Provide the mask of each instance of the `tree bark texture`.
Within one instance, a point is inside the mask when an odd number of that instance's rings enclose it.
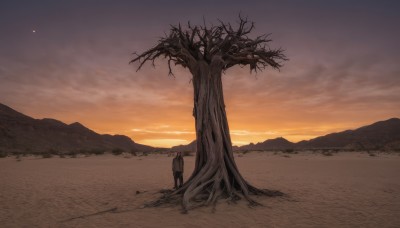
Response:
[[[183,193],[182,203],[184,211],[199,206],[215,204],[219,198],[229,198],[232,200],[240,199],[242,196],[249,201],[252,206],[258,204],[249,197],[250,194],[263,194],[272,196],[280,193],[278,192],[262,190],[255,188],[247,183],[241,175],[234,160],[232,146],[225,108],[222,84],[222,77],[223,62],[220,57],[214,56],[210,64],[204,61],[199,61],[191,71],[193,77],[194,99],[194,108],[193,113],[195,120],[195,124],[197,143],[197,149],[195,167],[191,176],[188,180],[178,192]]]

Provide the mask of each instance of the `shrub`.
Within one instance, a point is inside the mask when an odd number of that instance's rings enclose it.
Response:
[[[45,153],[47,153],[52,155],[56,155],[60,154],[58,150],[51,148]]]
[[[50,158],[54,156],[50,153],[43,153],[42,156],[42,158]]]
[[[72,158],[76,158],[77,156],[77,152],[73,150],[70,151],[66,154]]]
[[[285,149],[287,150],[282,151],[283,153],[292,154],[297,154],[298,152],[293,149]]]
[[[137,156],[136,150],[135,152],[133,149],[129,152],[134,156]]]
[[[118,148],[116,148],[112,150],[112,154],[117,155],[115,156],[120,155],[124,152],[124,150],[119,148]]]
[[[192,151],[184,151],[182,154],[182,156],[193,156],[191,152]]]
[[[89,151],[85,149],[79,149],[77,152],[77,154],[87,154]]]
[[[89,154],[101,155],[105,153],[107,151],[104,149],[97,148],[89,150]]]
[[[292,153],[295,151],[292,149],[286,149],[282,152],[287,153]]]
[[[0,150],[0,158],[4,158],[8,156],[9,155],[5,152]]]
[[[368,155],[372,157],[376,157],[377,155],[375,153],[368,151],[367,150]]]

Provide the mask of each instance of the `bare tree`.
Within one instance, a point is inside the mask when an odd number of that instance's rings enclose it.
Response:
[[[206,24],[199,26],[194,26],[188,23],[186,28],[182,28],[180,24],[176,26],[171,26],[169,34],[159,40],[157,45],[133,58],[131,62],[139,62],[138,71],[148,60],[154,65],[154,60],[160,57],[168,58],[169,74],[173,74],[171,64],[180,65],[191,72],[194,91],[194,105],[193,114],[195,121],[197,148],[195,167],[191,176],[182,187],[165,195],[157,201],[147,204],[147,206],[156,206],[164,203],[181,202],[184,211],[197,207],[207,205],[215,205],[219,198],[227,198],[233,201],[239,200],[243,197],[253,205],[259,204],[250,198],[250,194],[274,196],[283,194],[278,191],[274,191],[253,187],[241,175],[234,160],[232,146],[225,108],[221,76],[228,68],[237,65],[250,67],[250,72],[263,70],[269,66],[274,69],[280,69],[282,61],[287,60],[282,49],[271,49],[268,45],[271,40],[267,34],[252,39],[248,36],[254,28],[254,23],[240,16],[238,25],[234,27],[230,24],[220,21],[218,25],[207,26]]]

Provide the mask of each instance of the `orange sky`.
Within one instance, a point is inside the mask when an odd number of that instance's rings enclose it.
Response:
[[[389,91],[380,90],[381,85],[370,84],[355,90],[351,76],[345,85],[332,88],[333,81],[322,85],[309,82],[312,72],[304,70],[295,75],[290,74],[285,68],[280,72],[267,71],[263,73],[250,75],[247,69],[233,68],[226,73],[223,80],[228,119],[234,145],[241,145],[278,137],[284,137],[292,141],[297,141],[360,126],[399,115],[400,107],[393,105],[398,102],[378,95]],[[192,84],[190,84],[190,75],[182,69],[175,69],[175,78],[167,75],[165,65],[161,63],[157,69],[146,67],[137,74],[132,66],[127,67],[129,77],[122,77],[114,84],[106,82],[96,81],[96,86],[104,89],[96,90],[87,87],[83,89],[77,85],[66,90],[45,89],[35,95],[46,101],[37,103],[27,98],[29,102],[14,108],[36,118],[50,117],[69,123],[78,121],[99,133],[122,134],[131,137],[135,142],[160,147],[168,147],[191,142],[195,137],[192,113]],[[362,91],[368,88],[368,95]],[[330,69],[326,69],[328,75]]]
[[[248,5],[236,0],[227,5],[215,2],[202,4],[193,2],[177,6],[161,2],[157,9],[150,3],[135,4],[121,1],[112,5],[103,2],[95,5],[88,3],[70,1],[58,5],[29,3],[25,6],[10,2],[0,8],[0,38],[0,102],[35,118],[55,118],[67,123],[79,122],[99,133],[122,134],[131,137],[135,142],[162,147],[188,143],[194,139],[193,98],[189,72],[179,68],[174,69],[175,77],[167,76],[168,69],[164,60],[157,61],[155,69],[147,65],[139,72],[135,72],[137,65],[128,65],[132,52],[150,48],[170,25],[190,20],[194,23],[202,23],[203,16],[215,23],[217,18],[235,23],[239,11],[257,23],[253,35],[272,33],[272,47],[283,47],[289,60],[280,72],[268,70],[250,76],[249,69],[237,67],[228,70],[223,78],[226,105],[233,143],[239,145],[283,136],[293,142],[348,129],[355,128],[381,120],[400,116],[400,50],[399,16],[395,2],[380,4],[368,1],[362,4],[350,1],[346,4],[340,4],[335,1],[309,1],[299,4],[295,1],[268,3],[257,0]],[[150,13],[157,13],[157,17],[148,17]]]

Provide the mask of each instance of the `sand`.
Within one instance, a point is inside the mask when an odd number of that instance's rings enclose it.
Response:
[[[379,154],[376,158],[364,153],[342,153],[326,156],[311,153],[290,155],[286,157],[280,154],[253,152],[243,156],[235,158],[241,172],[248,181],[261,188],[278,189],[288,194],[290,198],[257,198],[265,207],[249,208],[246,202],[242,201],[234,205],[220,202],[213,214],[210,207],[197,209],[181,215],[179,206],[164,208],[138,208],[145,202],[156,198],[160,189],[172,187],[171,158],[164,155],[150,155],[146,157],[130,157],[106,155],[77,158],[47,158],[23,157],[21,162],[11,157],[0,159],[0,227],[400,227],[400,155]],[[194,157],[185,157],[186,171],[184,177],[188,177],[193,169]]]

